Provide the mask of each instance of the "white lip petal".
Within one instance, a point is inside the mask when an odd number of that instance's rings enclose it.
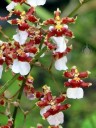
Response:
[[[61,42],[57,44],[57,48],[55,52],[64,52],[66,49],[66,44],[67,43]]]
[[[18,61],[16,58],[13,62],[12,69],[13,72],[16,73],[20,73],[22,75],[27,75],[30,71],[30,64],[28,62],[24,62]]]
[[[3,69],[3,65],[0,65],[0,78],[1,80]]]
[[[25,43],[27,39],[28,35],[29,34],[25,31],[23,31],[17,30],[17,34],[13,36],[13,38],[17,43],[18,41],[20,45],[26,44]]]
[[[55,68],[60,71],[63,70],[69,69],[68,68],[66,65],[67,61],[67,57],[65,56],[61,58],[56,60],[55,63]]]
[[[44,5],[46,2],[46,0],[27,0],[27,2],[30,6],[34,6],[35,7],[40,5]]]
[[[31,6],[37,6],[37,0],[27,0],[27,3]]]
[[[61,112],[58,113],[54,115],[49,116],[47,119],[47,120],[51,126],[52,125],[58,126],[58,125],[63,123],[64,121],[64,114]]]
[[[66,49],[66,39],[63,35],[62,37],[52,37],[52,38],[54,42],[57,46],[57,48],[55,52],[64,52]]]
[[[38,5],[44,5],[46,2],[46,0],[37,0]]]
[[[14,9],[14,7],[18,4],[13,1],[5,8],[9,11],[12,11],[10,10]]]
[[[79,99],[83,98],[84,93],[82,88],[68,88],[67,91],[67,97],[70,98],[75,99]]]
[[[50,108],[52,106],[48,105],[50,106],[47,106],[41,109],[40,111],[40,115],[43,116],[43,114],[47,112]]]
[[[30,64],[27,62],[23,62],[19,61],[19,71],[21,75],[27,75],[30,71]]]
[[[84,92],[82,88],[77,88],[76,92],[77,94],[77,99],[79,99],[83,98],[84,94]]]
[[[15,73],[19,73],[19,62],[16,58],[13,62],[12,69],[13,72]]]

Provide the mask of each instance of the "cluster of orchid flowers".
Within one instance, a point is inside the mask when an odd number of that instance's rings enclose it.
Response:
[[[46,1],[47,0],[12,0],[11,3],[5,8],[9,11],[9,15],[5,17],[0,17],[0,20],[6,20],[9,24],[17,26],[16,33],[17,34],[13,35],[13,39],[5,42],[0,40],[0,78],[2,78],[3,66],[5,63],[6,65],[6,70],[11,69],[12,73],[17,74],[19,74],[18,80],[20,81],[24,81],[25,80],[23,91],[25,95],[29,100],[33,100],[37,99],[36,106],[40,108],[40,114],[42,118],[47,120],[50,125],[48,128],[62,128],[61,124],[63,124],[64,120],[64,115],[62,111],[66,110],[67,109],[72,105],[68,104],[63,104],[63,103],[66,99],[67,98],[78,99],[83,98],[84,92],[82,88],[91,86],[91,83],[84,82],[81,78],[87,78],[90,73],[89,71],[83,72],[79,72],[75,66],[72,67],[71,71],[66,70],[68,69],[68,68],[66,64],[67,63],[67,59],[66,55],[71,51],[72,47],[73,46],[67,46],[68,41],[67,37],[71,38],[75,37],[74,36],[72,32],[68,27],[69,22],[70,23],[74,23],[76,19],[77,18],[70,18],[68,17],[60,18],[60,14],[61,14],[60,10],[58,8],[54,13],[54,18],[49,19],[41,23],[39,18],[36,15],[35,7],[39,5],[44,5]],[[33,85],[33,81],[34,81],[33,77],[29,74],[31,74],[32,67],[34,63],[39,62],[38,58],[46,56],[46,51],[51,51],[55,63],[54,65],[56,69],[57,70],[61,71],[65,70],[64,75],[64,77],[68,78],[68,82],[65,82],[64,85],[68,88],[66,94],[63,94],[63,93],[58,96],[53,96],[49,86],[45,85],[42,87],[43,91],[37,91]],[[14,119],[12,119],[11,112],[5,112],[5,115],[9,117],[8,123],[4,126],[0,126],[0,128],[11,128],[13,124]],[[0,97],[0,105],[5,106],[6,106],[7,91],[5,91]],[[29,8],[26,12],[15,9],[15,8],[19,3],[22,7],[22,4],[25,4],[29,6]],[[20,104],[16,101],[12,102],[13,103],[9,102],[12,104],[17,108]],[[43,128],[42,124],[38,124],[36,128]],[[43,26],[47,26],[48,30],[44,29]],[[16,18],[12,18],[13,15],[16,15]]]

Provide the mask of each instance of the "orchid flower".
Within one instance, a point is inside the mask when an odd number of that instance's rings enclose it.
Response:
[[[79,73],[76,67],[77,66],[73,66],[71,70],[72,71],[66,71],[64,74],[65,77],[70,78],[67,83],[66,81],[64,84],[67,88],[68,86],[67,93],[67,97],[70,98],[75,99],[79,99],[83,98],[84,94],[84,92],[82,88],[84,87],[88,87],[92,85],[91,83],[85,82],[82,80],[81,79],[81,78],[85,78],[89,76],[88,75],[91,73],[89,71],[81,72]]]
[[[58,126],[58,125],[63,123],[64,121],[64,116],[63,112],[59,112],[53,115],[51,115],[48,117],[46,119],[50,125]],[[50,108],[52,106],[48,106],[44,108],[43,107],[40,111],[40,113],[43,117],[43,114],[47,112]]]

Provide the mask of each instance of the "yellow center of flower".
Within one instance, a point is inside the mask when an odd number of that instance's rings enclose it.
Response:
[[[20,55],[22,55],[24,52],[20,49],[16,51],[18,52],[17,53]]]
[[[63,25],[58,24],[54,27],[58,30],[61,30],[62,26]]]
[[[51,128],[49,125],[48,128]]]
[[[3,56],[1,52],[0,54],[0,58],[4,57]]]
[[[80,81],[80,78],[79,77],[76,77],[72,80],[78,81],[76,82]]]
[[[81,80],[81,79],[78,77],[79,73],[77,69],[76,67],[75,72],[75,76],[73,80],[77,81],[77,82]]]
[[[18,19],[18,24],[22,24],[24,21],[26,16],[24,15],[26,14],[25,11],[23,11],[20,16],[21,16],[21,19]]]
[[[35,79],[30,75],[29,74],[28,79],[33,80]]]
[[[44,92],[45,94],[49,92],[50,92],[50,87],[49,87],[46,85],[43,86]]]
[[[26,14],[24,10],[21,15],[24,16]]]
[[[1,46],[1,49],[4,49],[5,46]]]
[[[56,18],[56,26],[55,27],[57,30],[61,30],[62,26],[63,27],[61,23],[60,17],[58,15]]]
[[[56,21],[60,21],[60,16],[56,16]]]

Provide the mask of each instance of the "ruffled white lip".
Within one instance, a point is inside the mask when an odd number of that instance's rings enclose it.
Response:
[[[27,75],[30,71],[30,64],[28,62],[24,62],[18,61],[16,58],[13,62],[12,69],[13,72],[16,73],[20,73],[22,75]]]
[[[64,121],[64,116],[63,112],[60,112],[54,115],[50,115],[47,119],[47,120],[50,125],[53,125],[58,126],[58,125],[63,123]],[[51,106],[50,105],[45,107],[42,109],[41,109],[40,113],[43,117],[43,114],[47,112],[50,108]]]
[[[58,126],[59,124],[63,124],[64,120],[64,116],[63,112],[60,112],[54,115],[52,115],[47,118],[47,120],[51,126],[52,125]]]
[[[13,38],[17,43],[18,41],[20,45],[26,44],[25,43],[27,39],[28,35],[29,34],[25,31],[22,31],[18,29],[17,30],[17,34],[13,36]]]
[[[82,88],[76,87],[78,88],[68,88],[67,91],[67,97],[70,98],[75,99],[79,99],[83,98],[84,94],[84,92]]]
[[[52,37],[52,38],[54,42],[57,46],[57,50],[56,48],[55,52],[64,52],[66,49],[66,39],[63,35],[62,37]]]
[[[55,63],[55,68],[60,71],[63,70],[67,70],[68,68],[66,65],[67,61],[67,57],[65,56],[61,58],[56,60]]]
[[[3,65],[0,65],[0,78],[1,80],[3,69]]]
[[[46,3],[46,0],[27,0],[27,2],[30,6],[34,6],[34,7],[38,6],[43,5]]]
[[[18,4],[13,1],[5,8],[9,11],[12,11],[10,10],[14,9],[14,7]]]

